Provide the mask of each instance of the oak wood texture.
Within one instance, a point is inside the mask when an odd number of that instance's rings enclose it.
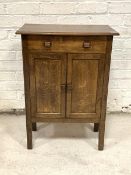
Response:
[[[36,131],[36,122],[46,122],[83,123],[85,122],[90,123],[94,123],[94,131],[99,131],[99,138],[98,149],[103,151],[104,145],[104,137],[106,113],[106,107],[109,75],[113,35],[117,35],[119,34],[108,26],[66,25],[28,25],[26,24],[15,33],[22,34],[23,67],[24,73],[25,95],[26,113],[27,144],[28,149],[32,149],[32,131]]]
[[[43,52],[57,52],[72,53],[76,53],[76,49],[77,51],[77,53],[85,52],[86,53],[106,53],[106,38],[105,36],[101,37],[102,36],[97,37],[89,36],[79,36],[75,37],[69,36],[50,36],[32,35],[34,36],[30,35],[29,34],[27,42],[27,46],[29,50],[43,50]],[[90,45],[87,48],[85,45],[85,43]]]
[[[95,123],[99,122],[99,118],[92,117],[88,118],[81,118],[83,119],[79,118],[51,118],[53,119],[41,117],[38,116],[33,118],[32,119],[31,118],[32,122],[49,122],[47,123],[52,122],[57,123],[55,122],[60,123]]]
[[[104,71],[103,85],[102,90],[103,93],[102,98],[101,114],[101,116],[99,124],[99,139],[98,148],[99,150],[103,150],[104,146],[104,138],[105,128],[106,112],[107,99],[108,91],[109,74],[110,69],[111,55],[112,48],[113,36],[108,36],[107,39],[107,49],[105,62]]]
[[[38,115],[39,116],[55,118],[58,117],[65,117],[65,94],[66,74],[66,57],[64,54],[58,53],[57,54],[51,53],[44,54],[40,52],[32,53],[29,52],[30,71],[30,90],[31,94],[30,98],[31,102],[31,115],[34,116]]]
[[[101,89],[103,77],[104,65],[104,60],[105,56],[101,54],[80,54],[76,53],[78,54],[69,54],[68,59],[68,67],[67,80],[67,84],[71,86],[71,90],[70,88],[69,90],[67,86],[67,117],[73,118],[77,118],[100,117],[100,110],[102,94],[102,89]]]
[[[27,56],[27,52],[25,48],[26,44],[26,38],[23,34],[22,37],[22,43],[23,63],[24,80],[25,98],[26,114],[26,122],[27,138],[27,147],[28,149],[32,149],[32,128],[31,113],[30,108],[31,110],[30,97],[30,84],[29,69],[29,62],[28,62],[29,60],[27,58],[28,54]]]
[[[99,36],[106,35],[119,35],[119,33],[117,32],[109,26],[107,25],[71,25],[53,24],[25,24],[18,30],[17,30],[16,34],[29,34],[52,35],[77,35],[75,36],[82,35],[101,35]]]

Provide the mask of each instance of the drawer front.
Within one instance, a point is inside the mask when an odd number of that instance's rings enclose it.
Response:
[[[42,50],[46,52],[60,52],[77,53],[105,53],[106,51],[106,37],[94,36],[73,36],[72,37],[68,36],[50,36],[34,35],[30,35],[28,36],[27,37],[27,46],[26,44],[27,49],[32,50]]]

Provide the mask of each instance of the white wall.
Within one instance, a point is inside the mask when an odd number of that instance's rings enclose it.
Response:
[[[120,32],[120,36],[114,38],[112,58],[110,80],[109,86],[108,107],[108,111],[120,111],[131,112],[131,0],[127,1],[123,0],[98,0],[94,1],[90,0],[56,0],[52,1],[48,0],[0,0],[0,110],[4,110],[19,109],[24,108],[24,100],[22,66],[21,49],[20,36],[16,36],[15,33],[16,29],[17,29],[25,23],[47,23],[82,24],[106,24],[110,25],[114,28],[119,32]]]

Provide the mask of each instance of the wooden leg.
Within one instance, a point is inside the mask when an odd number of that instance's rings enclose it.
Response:
[[[98,132],[99,128],[99,123],[94,123],[94,132]]]
[[[101,113],[99,125],[99,139],[98,148],[99,150],[103,150],[104,148],[104,139],[105,127],[106,111],[107,102],[108,86],[109,76],[110,66],[111,56],[112,44],[113,38],[112,36],[108,36],[107,38],[106,53],[106,57],[104,65],[105,65],[104,68],[104,74],[102,94],[102,100]]]
[[[36,122],[33,122],[32,125],[32,131],[37,131],[37,127]]]
[[[101,121],[99,125],[99,137],[98,150],[103,150],[104,148],[104,140],[105,126],[105,121]]]
[[[33,124],[29,123],[27,125],[27,147],[28,149],[32,149],[32,125]]]

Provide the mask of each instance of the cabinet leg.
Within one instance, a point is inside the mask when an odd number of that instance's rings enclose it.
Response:
[[[99,128],[99,123],[94,123],[94,132],[98,132]]]
[[[105,121],[101,121],[99,125],[99,137],[98,146],[98,150],[103,150],[104,148],[104,140],[105,126]]]
[[[29,124],[27,126],[27,147],[28,149],[32,149],[32,126],[33,125]]]
[[[33,122],[32,125],[32,131],[37,131],[37,127],[36,122]]]

